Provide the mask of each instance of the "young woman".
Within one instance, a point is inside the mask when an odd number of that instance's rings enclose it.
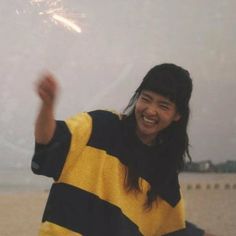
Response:
[[[189,101],[192,90],[192,81],[188,72],[182,68],[173,64],[162,64],[154,67],[147,74],[131,99],[124,113],[120,115],[108,111],[100,110],[80,113],[64,121],[56,121],[54,117],[54,110],[57,93],[57,82],[50,74],[38,82],[37,90],[42,102],[39,114],[36,121],[35,134],[36,142],[35,151],[32,162],[32,169],[34,173],[44,175],[54,179],[44,213],[39,236],[53,235],[120,236],[154,236],[203,235],[203,231],[188,223],[186,228],[183,200],[180,191],[178,179],[178,174],[183,166],[185,157],[189,157],[187,127],[189,116]]]

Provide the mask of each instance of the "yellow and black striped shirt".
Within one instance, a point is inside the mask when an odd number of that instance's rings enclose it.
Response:
[[[99,110],[87,113],[81,113],[65,121],[57,121],[56,131],[51,141],[48,145],[44,145],[36,144],[35,151],[32,162],[32,169],[34,173],[43,175],[54,178],[55,181],[52,186],[50,192],[44,213],[40,230],[40,236],[67,236],[73,235],[96,236],[143,236],[184,235],[185,219],[183,201],[179,192],[179,187],[173,192],[168,192],[159,197],[150,211],[144,210],[144,205],[150,185],[148,174],[148,170],[143,172],[142,166],[146,166],[144,162],[140,161],[140,181],[141,191],[136,193],[127,191],[124,186],[125,172],[128,157],[132,154],[135,159],[145,160],[148,156],[153,154],[149,147],[133,142],[130,148],[130,143],[125,134],[123,125],[118,115],[107,111]]]

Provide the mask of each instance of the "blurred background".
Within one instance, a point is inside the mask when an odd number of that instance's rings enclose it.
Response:
[[[19,0],[2,0],[0,4],[0,35],[1,39],[0,76],[1,80],[0,91],[0,134],[1,168],[28,168],[34,145],[33,134],[34,121],[38,109],[39,101],[34,90],[34,84],[42,73],[47,70],[52,72],[58,79],[61,87],[61,91],[57,106],[57,119],[64,119],[81,111],[103,108],[114,109],[118,111],[122,111],[137,86],[148,70],[154,65],[165,62],[173,62],[189,70],[193,78],[194,88],[193,96],[191,100],[192,113],[189,130],[192,147],[191,151],[194,160],[203,160],[210,159],[216,162],[227,160],[236,159],[235,153],[236,137],[236,124],[235,107],[236,95],[234,91],[236,87],[236,59],[236,38],[235,17],[236,2],[232,0],[148,0],[144,1],[134,0],[122,1],[38,0],[25,1]]]
[[[60,95],[58,99],[56,113],[57,119],[64,119],[81,111],[88,111],[94,109],[111,109],[119,112],[123,110],[134,91],[146,73],[152,66],[165,62],[175,63],[189,70],[193,80],[194,88],[191,104],[192,111],[189,128],[191,146],[190,150],[194,161],[210,160],[214,163],[224,162],[229,160],[236,161],[236,116],[235,107],[236,95],[235,91],[236,85],[236,43],[235,13],[236,1],[232,0],[121,0],[117,1],[113,0],[88,1],[84,0],[0,0],[0,50],[1,54],[0,61],[0,132],[0,190],[4,192],[26,189],[39,188],[44,189],[48,184],[48,179],[33,176],[30,171],[30,163],[34,148],[34,123],[39,105],[39,100],[35,92],[35,83],[42,73],[46,71],[52,72],[60,83]]]

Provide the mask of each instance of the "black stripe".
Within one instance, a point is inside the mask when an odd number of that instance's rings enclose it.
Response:
[[[198,235],[200,234],[188,234],[186,230],[184,229],[179,230],[171,233],[169,233],[161,236],[202,236],[202,234]]]
[[[89,114],[92,118],[92,129],[91,136],[88,143],[89,146],[104,150],[109,154],[116,157],[121,157],[121,151],[123,140],[121,139],[122,135],[122,130],[121,123],[118,116],[117,115],[107,111],[100,110],[96,110],[96,111],[89,112]]]
[[[163,235],[164,236],[203,236],[205,231],[199,228],[193,224],[187,221],[186,222],[186,228],[184,229],[179,230],[174,232]]]
[[[52,186],[46,207],[43,218],[43,222],[48,221],[54,223],[71,230],[79,233],[85,236],[139,236],[143,235],[139,231],[137,226],[121,212],[121,209],[99,198],[95,195],[67,184],[61,183],[57,183]]]
[[[179,201],[181,197],[180,195],[178,177],[175,173],[170,176],[168,172],[169,166],[167,165],[166,171],[163,171],[163,163],[160,158],[160,165],[154,169],[151,161],[152,157],[154,160],[157,158],[159,146],[149,147],[141,142],[137,137],[134,131],[134,126],[129,124],[125,123],[119,119],[118,115],[107,111],[101,110],[96,110],[88,113],[92,118],[92,132],[88,144],[89,146],[103,150],[115,158],[119,159],[120,162],[127,166],[132,166],[136,168],[138,175],[144,179],[150,184],[154,178],[161,179],[158,191],[160,196],[172,206],[174,207]],[[160,178],[156,178],[156,172],[160,173],[159,177]],[[162,186],[164,180],[167,184],[164,186]]]
[[[71,139],[71,134],[69,130],[64,121],[57,121],[56,125],[56,129],[53,137],[49,144],[44,145],[42,144],[35,144],[35,152],[32,160],[31,167],[32,171],[36,174],[48,176],[48,177],[52,177],[56,180],[59,178],[60,174],[65,162],[65,160],[69,150]]]

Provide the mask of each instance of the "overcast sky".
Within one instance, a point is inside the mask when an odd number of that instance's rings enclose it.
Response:
[[[105,108],[120,111],[125,107],[129,99],[145,74],[153,65],[165,62],[170,62],[180,65],[189,70],[193,78],[194,90],[191,102],[192,113],[189,128],[191,146],[191,153],[194,161],[209,159],[216,163],[227,160],[236,160],[236,111],[235,107],[236,95],[236,39],[235,16],[236,0],[119,0],[82,1],[78,0],[30,0],[0,0],[0,50],[1,54],[0,61],[0,126],[1,132],[0,136],[1,168],[25,168],[29,166],[34,147],[33,128],[39,102],[34,90],[34,84],[43,70],[48,70],[55,74],[60,84],[60,94],[57,104],[57,119],[64,119],[81,111]]]

